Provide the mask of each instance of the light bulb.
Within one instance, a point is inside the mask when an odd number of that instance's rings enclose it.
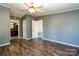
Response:
[[[32,8],[31,7],[28,11],[31,13],[34,13],[36,11]]]

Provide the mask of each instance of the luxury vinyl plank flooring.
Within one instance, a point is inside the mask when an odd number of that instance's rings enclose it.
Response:
[[[32,39],[28,40],[16,38],[12,39],[10,42],[12,43],[10,44],[5,46],[1,46],[0,49],[0,56],[52,56],[56,55],[65,56],[69,55],[71,56],[75,55],[73,56],[77,55],[75,56],[79,55],[79,48],[77,48],[65,45],[54,42],[46,41],[48,40],[36,39]]]

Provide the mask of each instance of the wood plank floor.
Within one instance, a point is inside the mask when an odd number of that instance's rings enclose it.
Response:
[[[32,39],[28,40],[15,38],[11,40],[11,44],[10,45],[2,46],[0,48],[0,56],[55,56],[53,55],[67,56],[67,55],[70,56],[68,55],[73,56],[78,56],[79,54],[79,48],[75,48],[75,47],[68,46],[61,44],[53,42],[50,42],[46,40],[38,39]]]

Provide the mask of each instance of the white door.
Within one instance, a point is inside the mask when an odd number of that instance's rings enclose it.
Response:
[[[38,22],[34,20],[32,20],[32,38],[37,38],[38,36],[37,31],[38,33],[38,29],[37,26],[38,28],[37,24]]]
[[[32,20],[32,38],[38,38],[38,37],[42,38],[43,36],[43,20],[39,20],[35,21],[37,20]]]

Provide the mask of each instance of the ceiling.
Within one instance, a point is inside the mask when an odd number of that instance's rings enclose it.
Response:
[[[39,13],[40,12],[33,13],[29,13],[25,8],[27,7],[23,4],[25,3],[0,3],[0,5],[6,6],[6,7],[10,8],[10,15],[20,17],[26,14],[28,14],[34,16],[40,16],[52,14],[63,12],[70,11],[74,10],[79,9],[79,3],[39,3],[37,4],[41,4],[43,7],[39,9],[43,12]],[[51,2],[51,1],[50,0],[50,2]]]

